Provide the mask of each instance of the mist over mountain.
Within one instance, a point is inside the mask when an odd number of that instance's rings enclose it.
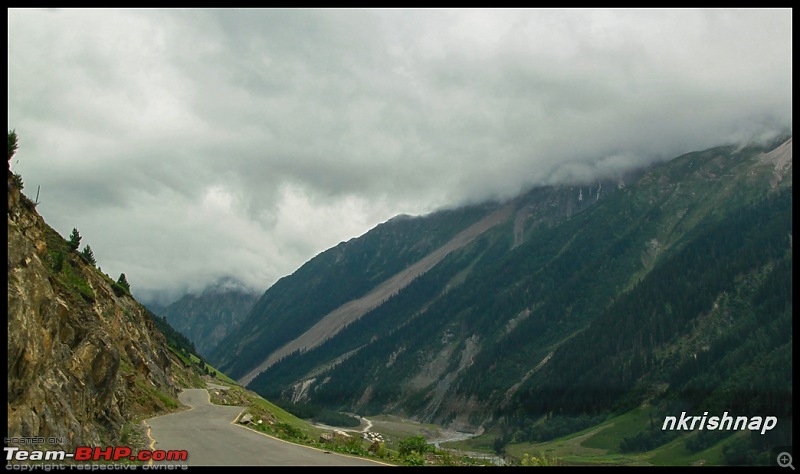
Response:
[[[160,308],[205,346],[208,359],[249,388],[288,407],[318,407],[370,416],[389,414],[483,435],[497,452],[582,434],[582,446],[650,463],[770,464],[773,447],[792,445],[792,137],[787,135],[770,141],[728,145],[689,153],[649,167],[632,168],[612,178],[534,187],[508,200],[492,200],[416,216],[400,215],[323,252],[260,294],[247,291],[239,279],[221,278],[213,287]],[[89,247],[78,253],[77,231],[66,241],[36,213],[37,204],[20,193],[23,178],[9,169],[9,432],[12,436],[53,435],[71,446],[117,441],[135,417],[175,408],[177,387],[197,382],[167,340],[190,342],[133,299],[124,274],[115,282],[100,270]],[[660,421],[687,412],[758,420],[767,415],[776,423],[766,430],[660,428]],[[9,132],[9,158],[17,148],[14,131]]]
[[[239,282],[231,278],[225,278],[198,294],[187,294],[175,301],[165,306],[154,304],[148,304],[148,308],[158,315],[165,317],[169,324],[192,341],[200,355],[204,356],[210,352],[223,338],[234,330],[248,313],[260,295]]]
[[[726,452],[730,463],[741,448],[762,460],[769,445],[791,443],[791,400],[792,138],[783,136],[770,141],[718,147],[686,154],[624,176],[579,184],[536,187],[512,199],[456,208],[416,217],[400,216],[322,253],[266,290],[240,325],[208,355],[215,364],[264,396],[366,415],[389,413],[464,430],[497,432],[497,446],[567,434],[647,405],[651,420],[682,410],[756,414],[779,413],[780,427],[769,435],[744,439],[723,434],[691,441],[691,453],[714,446]],[[677,439],[643,422],[618,449],[646,452]]]

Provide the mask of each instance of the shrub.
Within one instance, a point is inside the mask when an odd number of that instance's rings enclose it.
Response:
[[[521,466],[557,466],[556,458],[549,458],[541,453],[539,456],[531,456],[527,453],[525,453],[520,463]]]
[[[120,285],[117,283],[112,283],[112,288],[116,296],[119,297],[126,295],[128,293],[125,288]]]
[[[414,452],[419,454],[423,454],[426,452],[433,452],[434,448],[432,445],[427,444],[426,439],[422,436],[419,435],[415,436],[411,436],[407,438],[399,443],[399,453],[404,456]]]

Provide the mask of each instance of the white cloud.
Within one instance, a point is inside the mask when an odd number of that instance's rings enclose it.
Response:
[[[19,131],[21,147],[13,168],[22,174],[27,190],[42,185],[40,212],[63,235],[77,225],[103,268],[123,273],[142,295],[195,289],[230,274],[261,290],[324,249],[362,233],[398,213],[424,213],[440,206],[513,195],[529,185],[595,176],[732,141],[754,139],[792,126],[792,25],[790,9],[679,10],[312,10],[10,10],[9,15],[9,127]]]

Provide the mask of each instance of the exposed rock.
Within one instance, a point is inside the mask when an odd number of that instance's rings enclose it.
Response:
[[[170,377],[171,361],[164,338],[154,327],[141,306],[130,296],[115,297],[112,287],[113,281],[66,248],[64,240],[37,214],[34,205],[9,182],[8,237],[8,422],[7,437],[60,437],[64,446],[111,444],[118,441],[124,423],[136,414],[151,414],[165,409],[164,398],[177,396],[177,389]],[[69,272],[56,270],[54,255],[60,254]]]
[[[334,430],[334,436],[337,437],[345,439],[345,440],[351,438],[351,436],[349,433],[339,430]]]
[[[368,452],[375,454],[379,451],[383,443],[377,440],[372,442],[372,443],[368,448]]]
[[[331,433],[322,433],[319,438],[319,442],[332,444],[335,443],[345,443],[353,437],[351,435],[343,431],[339,430],[335,430]]]
[[[253,415],[248,413],[241,417],[239,423],[245,425],[243,424],[248,424],[252,422],[253,418]]]

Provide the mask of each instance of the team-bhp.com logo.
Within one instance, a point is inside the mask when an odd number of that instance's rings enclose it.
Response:
[[[185,450],[143,450],[134,453],[130,447],[124,446],[105,447],[107,448],[82,446],[76,448],[73,454],[62,450],[34,450],[28,451],[15,447],[4,447],[7,461],[64,461],[68,460],[81,461],[118,461],[125,460],[145,462],[152,461],[187,461],[189,452]]]

